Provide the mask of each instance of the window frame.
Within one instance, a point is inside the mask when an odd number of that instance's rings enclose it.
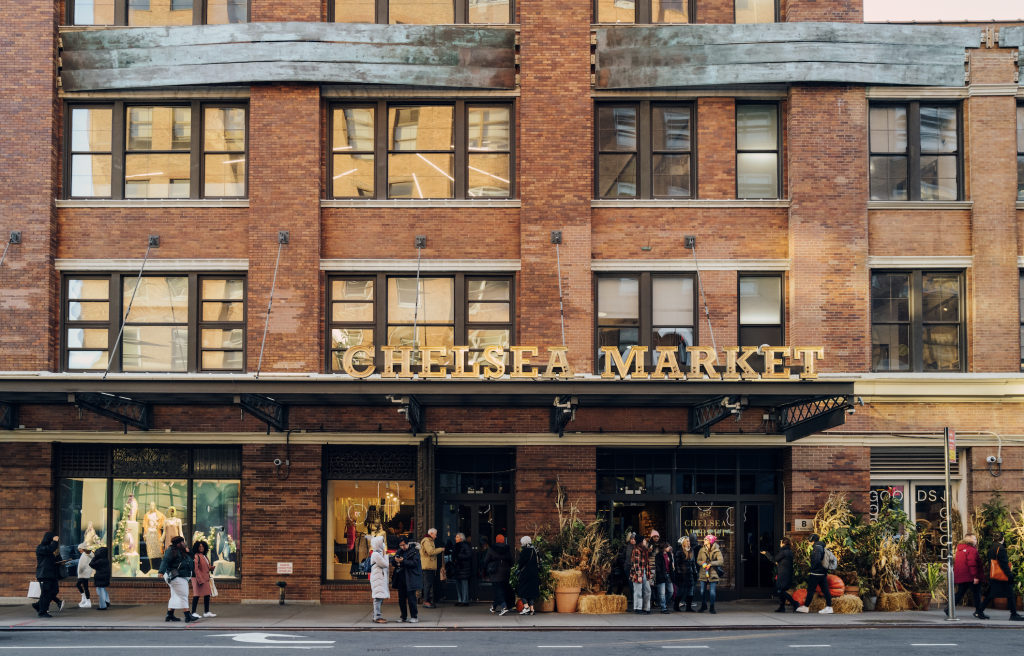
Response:
[[[594,345],[594,370],[598,375],[604,370],[601,361],[600,324],[598,315],[599,289],[599,279],[637,278],[639,287],[638,312],[638,322],[639,337],[637,346],[647,347],[644,357],[644,365],[648,372],[655,363],[653,348],[653,280],[657,278],[674,278],[687,277],[692,280],[693,344],[700,345],[699,283],[696,272],[681,271],[677,272],[634,272],[602,272],[593,274],[592,289],[593,324],[592,325]],[[686,357],[682,353],[678,359],[680,368],[685,367]]]
[[[143,277],[188,277],[189,302],[186,323],[188,334],[186,371],[180,372],[125,372],[123,366],[124,339],[114,347],[124,318],[123,293],[124,280],[133,280],[139,277],[137,273],[127,272],[76,274],[72,272],[63,272],[61,277],[60,348],[60,372],[96,372],[96,369],[73,369],[68,366],[68,345],[67,332],[69,328],[79,327],[79,322],[68,322],[68,281],[72,279],[109,279],[108,347],[109,371],[113,373],[145,374],[152,373],[184,374],[189,373],[222,373],[234,375],[247,373],[248,272],[221,272],[189,273],[152,271]],[[239,370],[203,370],[199,361],[202,351],[200,327],[203,323],[200,317],[200,279],[242,279],[244,283],[245,320],[240,322],[245,340],[243,347],[243,368]],[[81,322],[88,323],[94,328],[102,322]],[[134,324],[148,326],[165,325],[164,324]]]
[[[783,177],[783,122],[782,103],[778,101],[748,101],[736,100],[734,114],[734,169],[735,185],[734,192],[736,200],[777,200],[782,199]],[[776,148],[772,150],[741,150],[739,146],[738,132],[739,126],[738,116],[740,106],[770,106],[775,107],[776,115]],[[740,154],[766,154],[771,153],[776,155],[776,178],[777,182],[775,196],[768,198],[758,198],[739,196],[739,168],[738,163]]]
[[[1016,149],[1017,155],[1017,167],[1018,173],[1017,190],[1017,202],[1024,202],[1024,102],[1018,102],[1015,108],[1015,112],[1017,117],[1016,133],[1017,137],[1017,145]]]
[[[196,346],[197,350],[196,363],[197,371],[205,373],[244,373],[248,371],[247,348],[248,340],[247,321],[249,305],[247,280],[243,276],[242,311],[242,320],[238,322],[218,321],[205,321],[203,317],[202,308],[206,298],[203,294],[203,280],[226,280],[235,279],[239,277],[214,274],[198,274],[197,279],[197,305]],[[202,342],[202,329],[216,329],[225,330],[242,329],[242,349],[204,348]],[[204,368],[202,360],[203,352],[232,352],[241,349],[242,357],[242,364],[241,369],[228,369]],[[211,299],[212,302],[226,302],[221,299]]]
[[[909,371],[903,371],[888,369],[875,369],[873,361],[870,366],[870,372],[905,374],[925,372],[923,360],[923,345],[924,328],[926,324],[951,324],[955,322],[926,322],[923,317],[923,274],[947,274],[957,276],[959,287],[959,320],[954,324],[959,327],[958,352],[961,373],[967,372],[967,334],[968,330],[966,272],[958,269],[895,269],[879,268],[869,270],[869,276],[880,275],[902,274],[910,276],[909,316],[910,366]],[[873,329],[875,323],[869,314],[869,330]],[[939,373],[954,373],[954,370],[935,370]],[[869,332],[869,346],[873,348],[873,342]],[[889,325],[894,322],[887,322],[883,325]]]
[[[662,100],[618,100],[610,102],[595,102],[593,108],[594,137],[593,138],[594,177],[593,197],[597,200],[611,200],[626,201],[655,199],[660,200],[695,200],[699,198],[698,181],[698,150],[697,105],[695,100],[672,101]],[[602,108],[624,108],[626,107],[637,108],[637,146],[634,152],[637,160],[637,195],[632,197],[612,196],[602,196],[600,185],[600,158],[603,153],[625,152],[627,151],[602,151],[600,146],[599,123],[599,113]],[[659,151],[655,153],[653,131],[653,114],[656,107],[687,107],[690,113],[690,147],[688,151]],[[685,196],[662,196],[654,194],[654,181],[653,171],[655,154],[673,154],[688,154],[690,158],[690,194]]]
[[[868,201],[872,200],[870,169],[870,162],[874,154],[871,148],[871,131],[870,114],[872,108],[906,107],[907,113],[907,200],[880,199],[874,202],[915,202],[934,203],[963,201],[965,197],[964,180],[964,142],[963,103],[958,101],[928,100],[916,100],[868,102],[867,142],[868,170]],[[957,132],[956,168],[957,174],[957,197],[951,200],[921,200],[921,116],[920,111],[922,104],[927,107],[952,107],[956,109]],[[878,153],[878,156],[897,156],[897,153]]]
[[[328,272],[326,279],[326,295],[325,347],[324,374],[343,375],[343,370],[332,370],[333,349],[331,339],[331,328],[346,326],[365,327],[369,323],[347,324],[332,321],[333,282],[337,280],[373,280],[375,287],[373,305],[373,333],[374,355],[373,362],[379,371],[383,366],[383,355],[379,347],[387,345],[388,315],[386,305],[388,301],[387,293],[389,279],[415,277],[415,272],[392,271],[371,273]],[[454,346],[468,346],[468,283],[472,280],[508,280],[510,284],[510,297],[509,346],[516,345],[517,320],[516,303],[518,276],[517,272],[499,272],[492,274],[477,272],[432,272],[421,274],[420,278],[451,278],[454,282]],[[452,372],[453,366],[443,365],[438,368]],[[419,320],[417,327],[441,324],[429,324]],[[418,364],[410,368],[415,372],[422,370]]]
[[[516,0],[509,0],[509,23],[468,23],[469,7],[469,0],[451,0],[453,4],[453,10],[454,24],[485,25],[517,25],[517,9]],[[390,0],[375,0],[375,20],[373,24],[390,24]],[[336,0],[330,0],[327,4],[327,17],[326,22],[337,23],[336,16]],[[346,24],[372,24],[370,23],[342,23]]]
[[[778,344],[770,344],[770,346],[786,346],[786,325],[787,321],[786,308],[786,286],[787,278],[784,273],[770,272],[754,272],[738,271],[736,281],[736,315],[737,343],[741,348],[745,346],[760,346],[760,344],[745,344],[742,336],[743,328],[774,328],[775,324],[744,324],[741,319],[742,315],[741,308],[742,299],[741,290],[741,281],[746,278],[777,278],[780,283],[780,322],[778,326],[781,338]],[[757,354],[748,357],[748,363],[756,370],[761,372],[764,368],[763,364],[764,356]]]
[[[627,25],[631,24],[638,25],[684,25],[696,23],[696,5],[699,0],[688,0],[688,19],[686,23],[681,23],[653,22],[653,5],[652,0],[635,0],[635,5],[634,14],[635,20],[631,22],[605,22],[603,23],[599,21],[599,4],[600,0],[592,0],[592,23],[600,25]]]
[[[117,296],[116,311],[111,276],[100,274],[90,274],[80,275],[68,274],[61,277],[60,339],[61,359],[61,371],[70,372],[83,372],[98,371],[94,369],[73,369],[68,366],[70,353],[79,351],[106,350],[108,354],[108,362],[112,367],[113,359],[112,346],[117,339],[118,329],[113,328],[113,316],[120,316],[121,298]],[[108,318],[106,322],[98,321],[69,321],[69,305],[74,300],[70,298],[69,289],[70,280],[108,280]],[[88,329],[107,329],[107,345],[105,349],[72,348],[68,346],[68,331],[75,328]]]
[[[109,25],[94,25],[98,27],[102,26],[117,27],[128,26],[128,10],[129,0],[114,0],[114,22]],[[193,0],[192,25],[202,25],[207,24],[209,0]],[[75,5],[78,0],[66,0],[65,26],[74,26]],[[246,14],[247,20],[243,23],[232,23],[235,24],[242,24],[251,22],[252,0],[245,0]]]
[[[495,98],[493,103],[483,100],[425,99],[421,101],[414,99],[381,100],[365,102],[335,101],[328,106],[327,178],[324,187],[327,200],[420,202],[421,199],[390,198],[388,186],[389,155],[393,153],[404,153],[429,152],[425,150],[411,151],[392,151],[388,146],[389,130],[389,109],[407,107],[451,106],[453,110],[454,169],[453,198],[422,199],[440,201],[463,200],[489,202],[517,199],[518,190],[516,182],[516,100],[512,98]],[[510,128],[509,149],[509,196],[472,196],[468,194],[469,185],[468,112],[475,107],[508,107]],[[347,196],[335,196],[333,191],[334,169],[334,116],[336,109],[374,109],[374,193],[372,197]]]
[[[249,130],[250,106],[248,102],[208,100],[152,100],[83,101],[66,100],[63,105],[63,133],[61,160],[63,168],[61,198],[72,200],[84,199],[103,200],[133,200],[144,201],[217,199],[222,200],[247,200],[249,191],[248,183],[250,168],[250,137]],[[189,198],[126,198],[125,168],[127,156],[132,152],[163,152],[159,151],[127,151],[127,138],[128,110],[133,107],[190,107],[192,117],[190,146],[188,150],[173,151],[177,154],[188,154],[190,158]],[[71,166],[73,153],[71,147],[71,111],[77,108],[112,109],[111,160],[111,194],[105,197],[89,196],[71,196]],[[205,156],[204,146],[205,126],[205,108],[241,108],[245,113],[245,146],[243,151],[232,151],[245,156],[244,196],[204,196]]]
[[[780,0],[773,0],[774,4],[774,23],[777,23],[781,22]],[[733,24],[740,24],[736,22],[736,0],[732,0]],[[748,23],[751,24],[771,24],[769,23]]]

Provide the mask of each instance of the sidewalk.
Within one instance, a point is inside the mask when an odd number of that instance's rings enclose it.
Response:
[[[385,605],[386,626],[371,623],[371,605],[332,605],[212,604],[212,610],[219,616],[191,624],[163,622],[167,609],[161,605],[112,606],[110,610],[81,609],[69,601],[62,613],[51,607],[52,619],[39,619],[29,605],[0,606],[0,630],[99,629],[131,630],[148,629],[255,630],[272,629],[277,631],[348,630],[435,630],[439,629],[502,630],[779,630],[805,628],[928,627],[938,628],[971,625],[1024,629],[1024,623],[1008,622],[1008,611],[988,611],[993,620],[980,621],[972,617],[970,607],[958,608],[960,622],[945,622],[943,611],[831,615],[774,613],[777,601],[748,601],[722,602],[716,606],[717,615],[690,613],[636,615],[632,613],[600,615],[545,613],[532,616],[507,615],[503,617],[490,613],[486,602],[458,608],[448,604],[435,610],[419,609],[419,624],[397,624],[398,609],[396,604]]]

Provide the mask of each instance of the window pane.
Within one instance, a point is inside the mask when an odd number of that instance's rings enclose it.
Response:
[[[67,344],[68,348],[75,348],[106,349],[108,345],[108,333],[107,329],[95,329],[69,328],[67,334]]]
[[[872,321],[881,323],[909,321],[909,296],[910,274],[873,274],[871,278],[871,287]]]
[[[376,23],[376,17],[375,0],[335,0],[335,22],[344,23]]]
[[[187,516],[188,487],[185,480],[134,480],[114,479],[113,484],[113,528],[116,537],[123,530],[123,537],[113,542],[113,577],[157,577],[163,553],[172,538],[178,535],[188,538],[184,533],[183,521]],[[162,521],[163,531],[159,530]]]
[[[909,324],[897,325],[883,325],[872,325],[872,369],[880,371],[910,371],[910,349],[909,334],[910,328]]]
[[[123,371],[161,371],[180,372],[187,370],[187,355],[188,331],[186,327],[166,326],[133,326],[129,325],[124,327],[123,346]]]
[[[202,321],[236,322],[244,320],[243,303],[239,302],[203,302]]]
[[[450,106],[395,107],[389,108],[389,149],[403,151],[429,150],[446,151],[453,149],[453,127],[454,107]]]
[[[203,351],[201,367],[205,370],[241,370],[243,365],[243,356],[242,351]]]
[[[68,282],[68,295],[70,299],[82,299],[107,300],[109,297],[109,280],[105,279],[70,279]]]
[[[350,303],[334,303],[332,309],[332,321],[347,322],[373,322],[373,303]]]
[[[240,532],[240,482],[236,480],[198,480],[193,482],[194,531],[198,534],[193,537],[208,543],[210,552],[208,556],[213,568],[212,574],[214,578],[236,577],[241,576],[239,558],[242,542]],[[193,540],[187,540],[190,548]]]
[[[735,0],[735,24],[762,23],[771,23],[775,22],[775,0]]]
[[[601,154],[599,158],[599,197],[633,197],[637,196],[636,179],[636,156],[631,154]]]
[[[190,156],[186,154],[128,154],[125,159],[125,198],[188,198],[190,193]]]
[[[652,0],[652,23],[689,23],[689,4],[688,0]]]
[[[191,145],[191,109],[187,107],[132,107],[128,109],[127,150],[189,150]]]
[[[741,277],[739,281],[739,291],[740,297],[739,318],[740,324],[753,325],[764,325],[781,324],[781,304],[782,294],[780,277],[767,276],[765,277]]]
[[[737,131],[737,150],[776,150],[778,137],[777,107],[773,105],[738,105],[736,109]]]
[[[907,200],[908,185],[907,180],[907,156],[871,156],[870,161],[870,186],[871,200]]]
[[[637,116],[637,109],[633,107],[600,107],[598,111],[598,127],[599,149],[604,151],[636,152]]]
[[[1024,105],[1019,105],[1017,108],[1017,151],[1020,153],[1024,153]]]
[[[957,156],[933,156],[921,155],[921,200],[956,200],[958,195],[957,172]]]
[[[505,349],[509,347],[509,339],[510,331],[506,329],[472,329],[468,331],[468,344],[471,349],[478,350],[482,350],[490,346],[499,346]]]
[[[471,280],[467,282],[467,293],[469,301],[506,301],[510,300],[510,295],[511,283],[507,280]]]
[[[201,332],[202,348],[224,349],[240,349],[244,347],[243,330],[239,328],[235,329],[203,329]]]
[[[204,163],[204,197],[241,197],[245,196],[246,166],[246,159],[244,155],[218,154],[220,155],[206,155]]]
[[[508,152],[510,143],[510,107],[469,107],[468,112],[468,147],[470,151],[482,150]]]
[[[247,9],[248,0],[207,0],[207,9],[206,24],[227,24],[244,23],[248,22]]]
[[[157,26],[180,25],[191,25],[193,21],[193,7],[192,0],[128,0],[128,26]]]
[[[1017,163],[1018,191],[1017,196],[1019,200],[1024,200],[1024,156],[1018,155],[1017,159]]]
[[[398,347],[406,346],[416,348],[427,346],[447,347],[449,354],[447,358],[437,358],[437,361],[447,364],[451,363],[451,349],[454,345],[454,328],[449,326],[441,326],[417,327],[416,331],[417,337],[416,343],[413,342],[413,326],[388,326],[387,345]],[[414,353],[411,361],[415,364],[419,364],[420,360],[418,353]]]
[[[454,194],[454,158],[451,154],[429,153],[418,153],[414,154],[389,154],[388,185],[388,198],[452,198]]]
[[[343,371],[343,359],[345,351],[349,348],[358,345],[373,346],[373,329],[332,329],[331,333],[332,347],[332,370],[337,371]],[[354,364],[361,367],[368,364],[373,364],[373,356],[364,353],[356,356],[353,360]]]
[[[924,273],[922,279],[922,309],[924,321],[959,321],[959,276],[951,274]]]
[[[468,306],[468,314],[467,321],[475,323],[502,322],[506,322],[510,321],[510,309],[508,303],[470,303]]]
[[[507,197],[510,193],[510,173],[509,169],[510,155],[506,154],[469,154],[468,159],[468,195],[472,197]]]
[[[389,16],[389,24],[422,24],[427,25],[450,24],[454,23],[454,5],[453,0],[389,0],[390,5]]]
[[[374,163],[375,159],[373,154],[335,154],[333,159],[334,173],[332,181],[332,193],[335,198],[356,197],[373,197],[375,193]]]
[[[608,346],[617,347],[624,361],[630,348],[637,345],[639,340],[639,328],[633,328],[603,327],[598,330],[599,334],[598,336],[599,340],[598,347]],[[604,367],[605,356],[599,349],[598,364],[598,368],[603,371]]]
[[[635,278],[598,278],[598,322],[602,325],[639,325],[639,280]]]
[[[670,349],[675,350],[693,345],[693,328],[658,328],[653,331],[652,352],[656,352],[666,349]],[[683,366],[687,365],[689,361],[689,354],[684,350],[677,355],[680,365]],[[658,356],[654,354],[653,359],[655,363]]]
[[[957,113],[955,107],[931,107],[921,106],[920,110],[921,120],[921,149],[923,153],[955,153],[957,149]]]
[[[68,556],[74,559],[78,558],[78,545],[85,543],[87,549],[94,550],[106,545],[107,534],[106,525],[107,503],[107,478],[90,479],[86,478],[60,479],[58,520],[59,532],[59,545],[73,549]],[[60,556],[65,557],[63,549]]]
[[[240,279],[205,279],[201,281],[202,289],[202,295],[204,299],[241,300],[244,296],[244,280]]]
[[[363,300],[372,301],[374,297],[374,280],[332,280],[332,296],[334,300]]]
[[[653,277],[652,282],[652,323],[657,326],[671,326],[676,325],[693,326],[693,277]]]
[[[106,302],[69,302],[68,321],[105,321],[109,320],[109,304]]]
[[[613,22],[624,22],[631,23],[635,22],[635,0],[598,0],[598,22],[602,23]]]
[[[468,24],[505,24],[510,23],[509,0],[469,0]]]
[[[420,278],[419,292],[418,319],[419,323],[454,323],[454,278]],[[388,278],[388,323],[413,323],[416,303],[416,278]]]
[[[870,126],[870,150],[874,153],[904,153],[907,149],[907,109],[904,105],[895,107],[872,107],[869,114]]]
[[[112,109],[106,108],[74,108],[71,113],[72,117],[71,151],[80,152],[109,152],[111,148],[112,122]]]
[[[778,198],[778,180],[777,153],[737,153],[737,193],[739,198]]]
[[[334,110],[333,119],[333,151],[373,151],[375,136],[375,110],[371,108],[343,108]],[[372,0],[370,4],[372,19]],[[356,22],[354,21],[338,21],[342,22]]]
[[[68,369],[74,369],[85,370],[89,369],[98,370],[105,370],[107,366],[109,356],[108,351],[68,351]]]
[[[944,325],[926,324],[923,328],[923,370],[928,371],[939,370],[960,371],[959,344],[959,325]]]
[[[245,151],[245,110],[240,108],[213,108],[207,107],[205,111],[204,133],[204,150],[211,151]]]
[[[678,155],[656,154],[653,158],[653,195],[658,196],[668,196],[685,197],[691,195],[691,185],[690,154]]]
[[[74,4],[74,12],[73,23],[76,25],[112,25],[114,22],[114,8],[115,0],[77,0]]]
[[[677,150],[686,151],[690,149],[690,109],[686,107],[669,107],[655,106],[652,110],[652,142],[654,151]]]
[[[71,155],[71,197],[106,197],[111,195],[111,155]]]
[[[188,277],[143,277],[133,301],[132,296],[138,278],[126,278],[123,282],[123,307],[127,308],[131,304],[131,312],[127,320],[130,323],[185,323],[188,319]]]

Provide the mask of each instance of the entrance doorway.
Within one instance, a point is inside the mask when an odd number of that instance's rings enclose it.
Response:
[[[780,549],[776,535],[776,516],[774,504],[759,504],[741,503],[739,516],[741,541],[740,547],[740,575],[737,588],[744,598],[770,597],[774,592],[774,563],[759,552],[763,551],[773,555]]]
[[[445,547],[454,547],[456,534],[463,533],[472,548],[474,557],[471,564],[469,595],[471,600],[493,601],[493,591],[484,563],[488,550],[499,534],[509,543],[509,504],[498,502],[442,502],[442,529],[441,538]],[[449,580],[444,587],[445,599],[457,599],[457,594],[454,583]]]

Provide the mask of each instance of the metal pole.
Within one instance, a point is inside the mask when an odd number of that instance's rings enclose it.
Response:
[[[255,379],[259,378],[264,350],[267,331],[269,324],[274,293],[276,286],[276,280],[280,258],[281,250],[286,240],[279,233],[279,247],[270,296],[262,340],[261,347]],[[269,423],[268,430],[269,432]]]
[[[945,467],[945,491],[947,558],[947,602],[948,614],[947,621],[959,621],[955,615],[955,594],[954,571],[955,546],[952,540],[952,515],[950,471],[950,449],[949,430],[947,426],[944,430],[944,438],[943,451]]]
[[[560,265],[559,242],[556,242],[556,257],[559,292],[560,315],[561,327],[562,346],[565,347],[564,316],[562,286],[562,282],[560,270]]]
[[[718,353],[713,332],[713,329],[707,304],[701,275],[697,258],[695,241],[692,248],[692,253],[694,258],[697,277],[704,308],[706,318],[709,328],[709,333],[715,353],[715,361],[718,362]]]
[[[122,338],[123,332],[127,319],[130,314],[131,308],[139,286],[148,257],[149,252],[153,246],[153,241],[151,236],[144,258],[127,310],[124,315],[121,324],[118,336],[113,349],[108,351],[108,363],[102,378],[104,381],[109,372],[109,368],[113,358],[116,354]]]
[[[413,349],[418,351],[418,336],[417,332],[418,322],[418,304],[420,292],[419,288],[421,255],[422,251],[422,247],[418,239],[414,242],[417,250],[417,264],[415,286],[414,316],[413,335]],[[413,357],[415,358],[415,353]]]

